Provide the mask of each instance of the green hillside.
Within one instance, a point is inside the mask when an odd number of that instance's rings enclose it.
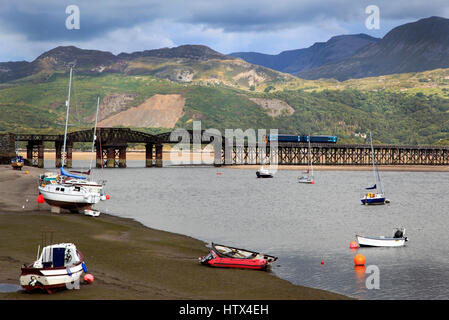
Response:
[[[148,75],[101,74],[103,75],[76,75],[73,80],[70,121],[70,130],[92,127],[92,116],[95,112],[97,94],[102,99],[112,93],[121,93],[134,94],[135,98],[126,108],[136,106],[155,94],[180,94],[186,99],[184,114],[177,122],[176,127],[190,127],[193,120],[202,120],[202,128],[216,128],[222,130],[229,128],[279,129],[280,133],[327,134],[338,135],[341,142],[364,142],[363,138],[356,135],[372,130],[376,140],[385,143],[414,144],[440,144],[449,141],[449,100],[442,94],[415,93],[386,90],[326,89],[322,82],[317,82],[317,86],[321,86],[320,90],[296,89],[279,88],[279,84],[274,83],[278,88],[269,92],[255,91],[218,84],[181,83]],[[68,82],[68,74],[59,72],[38,81],[27,79],[3,84],[0,88],[1,132],[16,132],[17,128],[22,132],[38,132],[47,133],[62,132],[65,115],[65,101],[67,96]],[[292,115],[285,114],[277,117],[272,117],[256,103],[249,99],[255,97],[269,100],[276,99],[284,101],[294,110]],[[147,128],[146,131],[164,131],[168,128]]]

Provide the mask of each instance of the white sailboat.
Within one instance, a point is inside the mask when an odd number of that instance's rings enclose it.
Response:
[[[70,99],[72,75],[72,66],[70,72],[68,99],[66,103],[67,108],[65,129],[62,159],[62,164],[59,175],[54,179],[49,179],[44,175],[40,177],[40,182],[38,188],[44,199],[52,207],[52,211],[59,212],[61,208],[70,210],[72,212],[82,212],[91,208],[92,205],[97,203],[101,200],[106,200],[103,189],[103,184],[88,180],[87,177],[75,175],[69,172],[64,169],[67,134],[68,119],[70,104]],[[98,102],[97,104],[97,115],[98,113]],[[94,134],[94,142],[95,140],[95,132]]]
[[[309,168],[304,172],[303,176],[299,177],[298,180],[299,183],[314,184],[313,168],[311,152],[310,135],[308,137],[308,160]]]
[[[380,177],[377,165],[375,161],[374,151],[371,130],[370,132],[370,139],[371,147],[372,159],[374,178],[374,185],[365,189],[370,191],[362,196],[361,200],[362,204],[367,205],[375,205],[389,203],[389,200],[386,199],[383,191]]]

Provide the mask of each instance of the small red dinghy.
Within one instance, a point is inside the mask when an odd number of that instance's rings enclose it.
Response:
[[[210,253],[203,257],[199,258],[200,263],[214,267],[243,268],[248,269],[265,270],[269,267],[271,263],[277,260],[277,257],[272,256],[244,249],[235,248],[227,246],[215,244],[212,243]]]

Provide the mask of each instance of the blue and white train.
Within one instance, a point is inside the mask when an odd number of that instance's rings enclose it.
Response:
[[[281,142],[309,142],[309,136],[310,138],[310,142],[313,143],[337,143],[338,138],[336,136],[316,135],[318,136],[298,135],[278,134],[280,135],[267,135],[266,138],[266,142],[276,141]]]

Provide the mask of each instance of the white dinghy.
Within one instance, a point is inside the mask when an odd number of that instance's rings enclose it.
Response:
[[[401,228],[394,229],[394,233],[393,237],[382,236],[376,237],[367,237],[356,235],[357,241],[360,247],[400,247],[405,245],[405,242],[409,240],[405,235],[405,229]]]

